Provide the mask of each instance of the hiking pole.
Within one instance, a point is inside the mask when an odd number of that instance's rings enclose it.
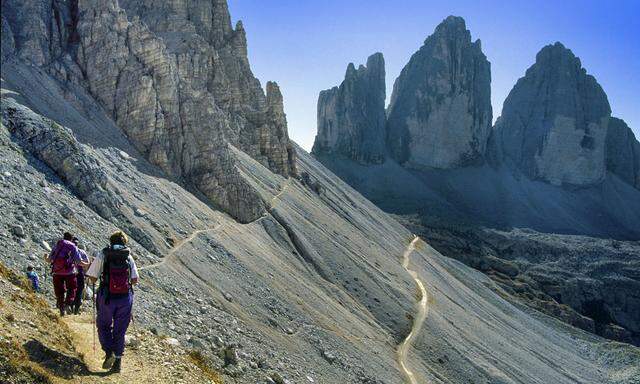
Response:
[[[95,358],[96,350],[96,299],[95,286],[95,282],[92,282],[92,306],[93,310],[92,317],[92,324],[93,346],[93,354]]]

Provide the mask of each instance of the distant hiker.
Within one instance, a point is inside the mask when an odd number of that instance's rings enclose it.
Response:
[[[83,298],[83,294],[85,289],[85,268],[88,268],[90,264],[86,252],[79,247],[79,240],[76,236],[71,240],[76,246],[81,257],[82,262],[76,265],[76,282],[77,286],[75,298],[73,304],[73,314],[79,314]]]
[[[93,261],[85,275],[94,283],[99,276],[100,282],[97,292],[97,325],[100,344],[105,354],[105,358],[102,367],[116,373],[121,371],[121,359],[124,353],[125,341],[125,334],[132,317],[133,295],[132,286],[138,283],[138,272],[130,250],[127,246],[128,238],[123,232],[118,231],[110,236],[110,246],[96,253]]]
[[[38,292],[40,291],[39,278],[36,272],[34,271],[32,266],[28,266],[26,274],[28,279],[31,281],[34,291]]]
[[[81,256],[76,246],[72,241],[73,237],[69,232],[64,232],[63,239],[59,240],[49,255],[45,255],[47,261],[51,264],[52,270],[54,290],[56,296],[57,306],[60,312],[60,315],[71,314],[76,292],[76,265],[82,261]]]

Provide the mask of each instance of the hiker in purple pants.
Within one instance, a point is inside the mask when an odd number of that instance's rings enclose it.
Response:
[[[106,355],[102,366],[114,373],[121,372],[121,359],[124,353],[125,335],[132,316],[133,298],[132,286],[138,283],[138,275],[136,266],[127,244],[128,238],[123,232],[119,231],[110,236],[110,246],[96,253],[93,261],[85,275],[90,281],[94,282],[100,277],[100,283],[97,293],[97,325],[100,344]]]

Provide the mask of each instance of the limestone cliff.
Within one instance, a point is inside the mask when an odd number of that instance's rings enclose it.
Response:
[[[368,58],[366,66],[360,65],[357,70],[352,63],[348,65],[345,78],[341,85],[321,92],[318,101],[318,131],[313,148],[313,154],[327,154],[334,153],[343,155],[355,161],[365,164],[383,162],[385,158],[385,67],[383,55],[379,53],[375,53]]]
[[[640,144],[631,130],[623,120],[616,118],[612,118],[609,120],[606,141],[606,167],[608,171],[618,176],[626,182],[640,190]]]
[[[606,95],[593,76],[587,74],[577,57],[560,43],[544,47],[537,55],[536,63],[527,70],[525,76],[519,80],[504,102],[503,112],[495,127],[494,137],[497,156],[500,162],[517,167],[530,178],[542,180],[557,185],[565,184],[582,186],[600,183],[605,175],[605,139],[611,110]]]
[[[203,193],[209,199],[242,221],[251,221],[265,212],[261,199],[238,175],[230,146],[240,149],[273,171],[284,176],[295,175],[295,151],[290,143],[280,93],[275,84],[268,85],[267,96],[249,68],[245,31],[240,21],[233,30],[225,0],[206,1],[110,0],[83,0],[75,2],[54,1],[46,4],[35,1],[10,1],[2,2],[2,60],[23,60],[41,67],[63,82],[82,85],[102,105],[143,155],[170,175]]]
[[[388,112],[387,131],[388,145],[394,158],[409,168],[437,168],[448,169],[481,162],[485,153],[487,138],[491,130],[492,110],[490,99],[490,64],[482,52],[479,40],[473,42],[462,18],[450,16],[441,23],[404,68],[395,83]]]

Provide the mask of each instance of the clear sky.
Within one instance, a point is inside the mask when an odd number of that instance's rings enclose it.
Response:
[[[355,0],[228,0],[233,21],[242,20],[247,33],[250,61],[254,72],[264,85],[268,80],[275,80],[282,88],[291,138],[309,151],[316,133],[316,104],[319,91],[341,84],[348,62],[363,63],[370,54],[380,50],[385,56],[387,80],[387,101],[390,96],[393,83],[410,57],[433,31],[437,24],[449,15],[463,16],[474,40],[480,38],[484,52],[492,66],[492,101],[495,118],[500,115],[503,101],[517,80],[534,61],[536,53],[545,45],[560,41],[578,56],[589,73],[595,76],[608,95],[614,116],[624,119],[640,138],[640,0],[497,1]]]

